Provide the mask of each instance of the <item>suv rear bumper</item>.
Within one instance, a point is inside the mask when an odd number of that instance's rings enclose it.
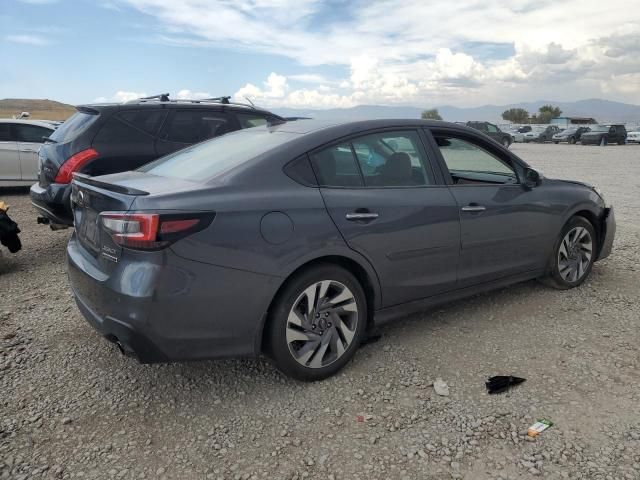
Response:
[[[31,186],[30,195],[32,204],[38,211],[43,216],[49,219],[51,223],[69,226],[73,226],[73,216],[70,203],[71,184],[51,184],[45,188],[36,183]]]

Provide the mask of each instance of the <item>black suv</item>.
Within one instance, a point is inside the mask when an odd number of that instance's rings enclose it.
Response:
[[[616,143],[621,145],[626,143],[627,133],[625,126],[620,124],[616,124],[614,125],[597,125],[591,128],[591,131],[582,134],[580,141],[583,145],[589,144],[602,145],[606,145],[610,143]]]
[[[478,130],[492,138],[496,141],[501,144],[507,149],[513,141],[512,135],[506,132],[501,131],[497,126],[491,123],[482,121],[470,121],[466,123],[467,126]]]
[[[79,172],[94,176],[133,170],[155,159],[199,142],[236,130],[285,121],[282,117],[249,105],[233,103],[226,97],[204,100],[169,100],[168,94],[144,98],[123,104],[95,104],[76,107],[77,112],[60,126],[40,149],[38,167],[38,182],[31,187],[31,201],[42,216],[37,219],[39,223],[49,224],[54,229],[73,225],[70,201],[70,183],[75,172]]]

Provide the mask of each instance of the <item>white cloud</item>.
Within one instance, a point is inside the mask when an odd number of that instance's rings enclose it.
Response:
[[[175,98],[183,100],[188,99],[196,100],[200,100],[213,97],[214,96],[207,92],[193,92],[187,88],[182,90],[178,91]]]
[[[360,102],[389,103],[428,103],[450,101],[459,105],[539,99],[545,90],[556,94],[554,98],[575,99],[576,92],[598,95],[606,85],[624,81],[624,87],[615,89],[619,97],[637,101],[640,83],[628,84],[640,70],[640,12],[636,0],[619,0],[614,8],[603,8],[601,0],[530,1],[490,2],[435,0],[381,0],[373,2],[343,2],[338,6],[347,10],[339,22],[326,22],[321,9],[338,7],[334,4],[322,6],[320,0],[242,0],[235,2],[224,0],[120,0],[157,19],[165,30],[156,40],[175,45],[237,49],[288,57],[303,67],[336,66],[349,71],[345,78],[327,79],[313,73],[303,72],[286,77],[273,73],[262,86],[253,79],[236,93],[274,104],[308,103],[318,105]],[[471,45],[500,44],[507,55],[475,57]],[[308,88],[292,90],[287,81],[306,83]]]
[[[5,38],[8,42],[18,43],[36,46],[42,46],[47,45],[51,42],[41,36],[32,34],[12,34],[10,35],[6,35]]]
[[[103,96],[98,97],[94,99],[94,102],[99,103],[106,103],[110,102],[115,103],[122,103],[144,97],[148,95],[143,92],[137,92],[120,90],[116,92],[116,93],[109,97]]]

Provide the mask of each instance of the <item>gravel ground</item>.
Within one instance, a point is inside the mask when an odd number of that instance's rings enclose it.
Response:
[[[37,226],[25,191],[0,191],[22,229],[23,251],[13,256],[5,250],[0,264],[0,478],[295,479],[526,479],[531,478],[640,479],[640,288],[640,145],[593,147],[530,144],[513,146],[513,150],[547,175],[596,183],[616,207],[618,230],[613,256],[597,264],[582,288],[561,292],[528,282],[414,315],[383,328],[381,341],[363,347],[342,374],[321,383],[303,384],[284,378],[267,361],[245,360],[145,366],[122,356],[84,322],[70,296],[65,274],[64,247],[69,234]],[[504,395],[488,396],[484,387],[485,378],[498,374],[515,374],[528,380]],[[525,429],[540,417],[556,423],[534,440],[527,437]],[[450,387],[449,397],[436,396],[431,383],[440,376]]]

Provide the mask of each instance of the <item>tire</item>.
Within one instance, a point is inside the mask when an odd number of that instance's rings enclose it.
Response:
[[[504,138],[502,141],[502,145],[506,148],[510,148],[509,147],[511,143],[509,139],[508,138]]]
[[[569,144],[576,144],[576,138],[573,136],[571,136],[568,141]]]
[[[579,216],[574,216],[564,225],[556,242],[547,267],[547,274],[539,280],[546,285],[561,290],[574,288],[582,284],[588,276],[591,270],[597,254],[597,236],[593,226],[586,218]]]
[[[297,274],[288,281],[276,299],[270,313],[267,334],[267,349],[277,368],[286,375],[299,380],[310,381],[322,380],[333,375],[341,369],[352,359],[364,336],[367,322],[367,301],[362,287],[356,278],[348,271],[341,267],[328,264],[314,267]],[[331,300],[337,300],[342,305],[336,310],[331,311]]]

